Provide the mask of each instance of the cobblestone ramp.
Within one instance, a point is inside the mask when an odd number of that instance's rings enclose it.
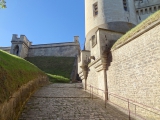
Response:
[[[104,102],[97,98],[94,98],[92,101],[90,98],[90,94],[86,93],[82,88],[82,84],[80,83],[78,84],[51,84],[47,86],[43,87],[33,95],[27,103],[19,119],[20,120],[128,120],[128,116],[125,115],[111,107],[107,107],[107,109],[105,109],[102,103]]]

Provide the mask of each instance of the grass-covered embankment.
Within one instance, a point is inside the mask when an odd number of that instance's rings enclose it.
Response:
[[[75,58],[73,57],[48,57],[44,56],[46,57],[29,57],[25,59],[34,64],[42,70],[45,71],[49,78],[51,82],[56,83],[68,83],[70,80],[70,76],[72,71]]]
[[[50,82],[57,83],[67,83],[71,80],[69,78],[65,78],[65,77],[58,75],[47,74],[49,78]]]
[[[45,73],[43,72],[38,68],[34,65],[23,59],[19,57],[9,54],[8,53],[1,50],[0,51],[0,103],[3,103],[4,101],[9,99],[9,97],[23,85],[29,82],[30,81],[35,79],[39,77],[40,76],[45,76]]]

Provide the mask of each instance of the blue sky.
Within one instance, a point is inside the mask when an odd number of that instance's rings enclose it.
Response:
[[[83,47],[85,38],[84,11],[84,0],[6,0],[7,4],[7,9],[0,9],[0,47],[4,47],[11,46],[11,42],[12,34],[19,34],[26,35],[29,40],[33,42],[33,44],[59,43],[60,42],[72,42],[73,40],[73,36],[80,36],[80,42],[81,48]]]

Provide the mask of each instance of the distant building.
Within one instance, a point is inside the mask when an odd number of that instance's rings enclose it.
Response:
[[[11,47],[1,47],[0,49],[1,49],[12,54],[19,56],[23,58],[27,57],[44,56],[58,56],[69,57],[73,57],[77,56],[78,52],[80,48],[79,41],[79,37],[77,36],[74,37],[74,42],[55,43],[50,44],[46,44],[32,45],[32,42],[29,41],[25,35],[21,35],[19,39],[16,34],[13,34],[12,39],[11,41],[12,45]]]

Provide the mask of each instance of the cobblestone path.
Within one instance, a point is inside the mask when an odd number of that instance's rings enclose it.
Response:
[[[128,120],[128,117],[115,109],[114,109],[110,107],[105,109],[103,105],[101,100],[97,98],[92,100],[91,98],[90,100],[90,95],[87,93],[81,88],[82,84],[78,83],[79,84],[51,84],[47,86],[43,87],[34,94],[27,103],[19,119],[20,120]]]

